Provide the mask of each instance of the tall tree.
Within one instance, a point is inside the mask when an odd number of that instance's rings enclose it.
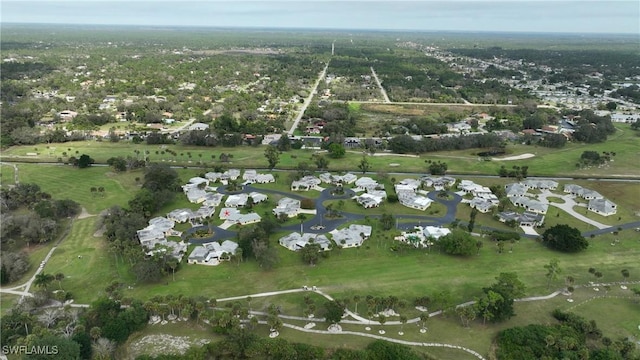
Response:
[[[279,161],[279,150],[275,147],[269,144],[265,150],[264,155],[268,162],[268,165],[269,169],[273,170],[275,168]]]
[[[569,226],[565,224],[559,224],[547,229],[543,234],[543,244],[552,249],[567,252],[577,252],[586,249],[589,245],[588,241],[583,237],[578,229]]]
[[[560,266],[559,268],[558,260],[554,258],[550,260],[549,264],[543,266],[547,270],[547,272],[545,276],[547,279],[547,288],[549,288],[552,281],[553,281],[557,280],[558,276],[558,275],[561,271]]]
[[[362,172],[362,174],[364,174],[369,171],[370,167],[370,165],[365,155],[363,155],[358,166],[358,167]]]

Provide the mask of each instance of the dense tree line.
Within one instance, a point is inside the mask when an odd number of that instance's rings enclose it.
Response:
[[[137,238],[137,231],[147,226],[148,220],[164,205],[172,200],[180,187],[180,180],[176,171],[165,165],[153,164],[146,169],[142,187],[128,203],[128,209],[115,206],[109,209],[103,217],[101,225],[104,226],[104,234],[109,244],[109,248],[117,262],[118,258],[126,259],[133,272],[140,282],[153,282],[157,281],[166,274],[178,268],[178,263],[170,254],[156,253],[150,257],[146,256]]]
[[[577,122],[573,138],[578,141],[589,143],[603,142],[607,140],[607,136],[615,133],[616,129],[612,123],[610,116],[600,116],[596,115],[590,110],[584,110],[574,115],[577,115]]]
[[[420,154],[420,153],[441,151],[460,150],[474,148],[491,148],[496,146],[502,144],[502,141],[497,135],[489,133],[490,134],[479,134],[433,139],[435,138],[424,138],[417,140],[408,135],[402,135],[391,138],[388,143],[388,149],[394,152],[403,154],[408,153]]]
[[[2,215],[1,240],[3,244],[14,243],[19,240],[29,243],[43,243],[52,240],[58,233],[62,224],[62,220],[80,213],[80,205],[69,199],[56,200],[52,199],[50,194],[43,192],[37,184],[27,183],[21,183],[12,188],[0,190],[0,208]]]
[[[516,358],[524,360],[561,358],[566,359],[587,359],[610,360],[637,359],[639,355],[634,344],[626,339],[614,340],[604,337],[594,321],[588,321],[581,317],[572,313],[555,310],[552,314],[559,324],[543,325],[533,324],[521,327],[510,328],[502,331],[497,335],[496,340],[497,349],[496,354],[497,358],[504,359]]]
[[[281,359],[317,360],[326,359],[349,360],[418,360],[427,358],[404,345],[377,340],[371,342],[364,350],[358,350],[343,348],[327,349],[307,344],[290,342],[284,339],[276,339],[262,338],[247,331],[240,330],[232,333],[220,342],[208,344],[202,347],[192,347],[183,355],[163,355],[155,356],[143,355],[136,358],[136,360],[173,360],[200,359],[204,360],[213,359],[235,359],[239,358],[254,359],[261,359],[266,358]]]
[[[461,48],[449,49],[453,53],[471,57],[490,60],[495,57],[518,60],[522,59],[527,63],[531,62],[537,65],[546,65],[553,68],[564,69],[551,76],[550,82],[559,82],[568,81],[576,83],[583,81],[587,75],[597,71],[604,74],[605,78],[622,80],[626,77],[634,76],[633,69],[640,66],[637,54],[632,52],[595,50],[543,50],[518,48],[520,49],[507,49],[499,47],[490,47],[486,48]]]

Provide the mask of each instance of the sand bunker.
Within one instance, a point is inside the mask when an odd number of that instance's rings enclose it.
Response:
[[[530,153],[526,153],[520,155],[502,158],[492,158],[493,161],[504,161],[519,160],[531,158],[535,156],[535,155]]]

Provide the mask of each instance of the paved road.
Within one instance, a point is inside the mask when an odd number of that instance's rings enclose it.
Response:
[[[562,195],[550,192],[548,189],[539,194],[538,197],[540,201],[549,203],[549,205],[556,207],[566,212],[572,216],[583,222],[590,224],[600,229],[606,229],[611,227],[610,225],[606,225],[598,222],[594,220],[590,219],[574,210],[574,207],[579,206],[574,200],[575,196],[570,194]],[[546,197],[559,197],[563,199],[564,203],[549,202]]]
[[[318,87],[321,80],[325,78],[326,74],[330,61],[329,60],[320,74],[317,79],[307,98],[305,100],[297,116],[296,117],[292,126],[288,132],[289,135],[293,135],[308,106],[309,106],[316,92]]]
[[[386,91],[383,87],[378,77],[378,76],[373,67],[370,67],[372,74],[380,90],[385,102],[387,103],[391,103]]]

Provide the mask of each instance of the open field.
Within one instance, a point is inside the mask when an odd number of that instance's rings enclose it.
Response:
[[[529,176],[613,177],[617,176],[640,177],[640,169],[637,165],[637,158],[640,153],[640,143],[637,137],[627,124],[615,124],[619,131],[610,137],[607,142],[594,144],[578,144],[570,143],[562,149],[556,149],[518,144],[510,144],[507,148],[507,156],[515,156],[532,152],[535,156],[531,158],[506,162],[480,161],[475,153],[479,150],[462,150],[423,154],[419,157],[411,157],[382,153],[367,157],[372,171],[392,172],[396,171],[425,173],[426,169],[424,159],[447,161],[450,173],[467,174],[482,174],[497,175],[500,166],[529,166]],[[188,147],[173,145],[166,147],[178,153],[176,157],[168,153],[162,154],[163,148],[157,145],[148,145],[127,143],[87,142],[64,143],[64,149],[59,145],[52,156],[44,151],[38,156],[26,156],[34,149],[29,146],[19,146],[10,148],[2,152],[2,159],[6,161],[14,160],[35,162],[39,161],[56,162],[64,151],[71,155],[88,154],[98,162],[103,163],[109,158],[115,156],[142,156],[146,150],[150,161],[179,166],[198,166],[198,161],[204,166],[223,165],[227,167],[247,168],[264,168],[268,165],[264,155],[264,147],[207,148],[203,147]],[[578,169],[575,165],[584,150],[615,152],[614,161],[602,168]],[[306,162],[313,167],[313,150],[293,150],[282,154],[277,168],[292,169],[302,162]],[[334,171],[354,170],[353,164],[358,163],[362,155],[359,151],[349,152],[341,159],[330,159],[329,170]],[[222,152],[234,154],[229,163],[221,163],[217,158]]]
[[[0,187],[2,188],[6,188],[11,185],[15,185],[15,171],[13,166],[11,165],[1,164],[0,167]]]
[[[135,180],[136,177],[143,178],[142,170],[119,173],[112,172],[109,167],[92,167],[84,169],[78,169],[70,166],[52,165],[18,164],[20,183],[37,183],[43,191],[48,193],[57,199],[71,199],[81,204],[89,213],[94,214],[111,206],[116,205],[125,206],[129,200],[137,190],[138,186]],[[91,192],[90,187],[104,187],[105,191],[101,194]]]

